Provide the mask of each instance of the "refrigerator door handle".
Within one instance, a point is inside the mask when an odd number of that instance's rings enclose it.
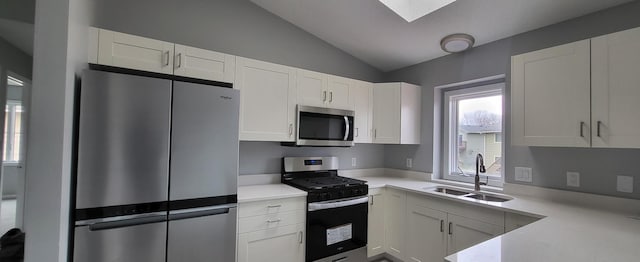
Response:
[[[135,218],[120,220],[105,222],[99,222],[87,225],[90,231],[97,231],[113,229],[128,227],[147,224],[162,222],[166,222],[168,216],[164,215],[158,215],[154,216],[147,216]]]
[[[182,210],[178,210],[170,211],[169,216],[169,221],[181,220],[200,217],[209,216],[228,214],[231,208],[235,208],[235,205],[224,205],[220,206],[217,206],[201,208],[186,209]]]

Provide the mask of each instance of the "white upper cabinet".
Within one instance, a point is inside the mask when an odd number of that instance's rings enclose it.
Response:
[[[308,106],[324,107],[342,109],[351,109],[352,107],[349,98],[350,89],[353,84],[353,80],[346,78],[334,76],[302,69],[297,69],[297,94],[298,104]]]
[[[299,105],[309,106],[324,107],[328,98],[328,93],[327,89],[328,83],[328,78],[326,74],[301,69],[297,69],[297,101]]]
[[[384,144],[420,144],[421,116],[421,87],[405,83],[384,83],[382,84],[374,84],[373,91],[373,142]]]
[[[372,141],[373,95],[373,84],[364,81],[354,80],[354,83],[351,87],[349,93],[350,103],[355,111],[354,143],[371,143]]]
[[[512,57],[512,80],[511,84],[512,96],[512,143],[516,145],[543,146],[589,147],[590,143],[590,53],[590,40],[585,40],[577,42],[524,54]]]
[[[640,51],[640,27],[599,37],[593,38],[591,43],[592,91],[591,109],[592,143],[592,147],[631,148],[640,148],[640,107]]]
[[[98,36],[98,49],[97,64],[120,67],[167,74],[173,74],[174,44],[168,42],[126,34],[103,29],[99,29]]]
[[[289,67],[246,58],[236,57],[236,81],[234,87],[240,90],[240,140],[259,141],[282,141],[289,142],[295,140],[295,117],[296,95],[296,69]]]
[[[350,90],[354,83],[352,79],[330,75],[328,77],[328,92],[327,107],[331,108],[344,109],[352,109],[352,105],[350,103]]]
[[[512,57],[512,141],[513,145],[536,146],[571,147],[627,148],[640,148],[640,118],[636,117],[640,109],[640,104],[636,101],[640,94],[640,51],[640,27],[607,35]]]
[[[235,56],[197,48],[176,44],[175,49],[174,68],[175,66],[174,75],[203,79],[224,82],[233,83],[235,76]]]

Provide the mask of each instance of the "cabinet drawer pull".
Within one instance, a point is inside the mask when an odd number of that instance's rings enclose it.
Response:
[[[440,232],[444,232],[444,220],[439,221],[441,222],[440,225]]]
[[[584,137],[583,127],[585,124],[586,123],[582,121],[580,122],[579,131],[580,137]]]
[[[267,208],[278,208],[282,206],[280,205],[271,205],[267,206]]]
[[[330,94],[329,98],[330,96],[329,101],[331,103],[333,99],[333,92],[331,91],[328,93]]]
[[[301,230],[299,233],[299,243],[302,244],[303,242],[303,233]]]
[[[355,128],[355,137],[359,137],[359,128]]]
[[[452,222],[449,222],[448,234],[451,235],[452,235]]]
[[[289,124],[289,136],[292,136],[293,132],[293,124]]]
[[[326,102],[327,98],[327,91],[323,91],[323,102]]]
[[[179,53],[177,56],[177,64],[176,68],[180,68],[182,65],[182,53]]]
[[[377,138],[377,129],[375,129],[374,128],[373,133],[374,138]]]
[[[597,137],[601,137],[601,127],[602,121],[597,121]]]
[[[276,223],[281,222],[281,219],[278,219],[274,220],[267,220],[267,223]]]
[[[370,200],[370,205],[373,206],[374,204],[374,197],[372,196],[370,196],[371,202]]]
[[[169,51],[165,51],[164,56],[163,56],[165,59],[164,66],[168,66],[169,64],[169,62],[170,58],[169,60],[170,53]]]

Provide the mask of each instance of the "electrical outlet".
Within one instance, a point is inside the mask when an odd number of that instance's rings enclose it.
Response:
[[[412,158],[407,158],[406,160],[406,164],[407,168],[412,168]]]
[[[572,187],[580,187],[580,173],[576,172],[568,172],[566,173],[567,179],[567,186]]]
[[[532,182],[532,169],[527,167],[515,167],[515,179],[516,181],[527,182]]]
[[[617,176],[617,191],[627,193],[633,193],[633,177],[629,176]]]
[[[357,158],[353,157],[355,158],[352,158],[352,167],[356,167],[357,165]]]

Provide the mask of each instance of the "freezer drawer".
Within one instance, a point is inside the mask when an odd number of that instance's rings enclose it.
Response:
[[[171,108],[171,81],[131,75],[85,70],[82,80],[79,119],[78,163],[76,208],[81,209],[166,201],[168,193],[169,167],[169,143]]]
[[[236,247],[236,231],[237,211],[236,207],[214,207],[210,208],[203,208],[188,210],[181,210],[174,213],[170,214],[168,243],[167,262],[182,262],[186,261],[193,262],[235,261]]]
[[[96,224],[93,226],[80,226],[75,228],[74,255],[74,262],[148,262],[165,261],[167,228],[166,215],[153,218],[134,219]]]
[[[234,89],[181,82],[173,82],[173,115],[172,119],[170,200],[179,200],[220,196],[235,195],[237,191],[238,159],[239,146],[238,137],[239,111],[239,91]]]

